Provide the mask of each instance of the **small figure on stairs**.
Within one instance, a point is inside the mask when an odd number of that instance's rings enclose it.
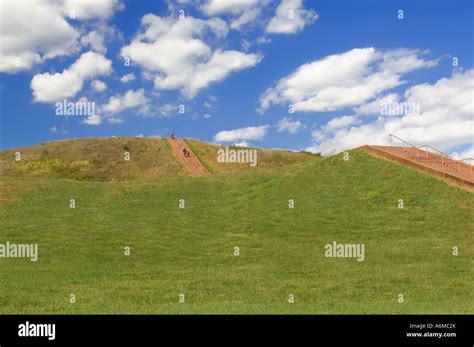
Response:
[[[185,157],[187,153],[186,149],[184,147],[183,149],[183,156]]]
[[[190,151],[188,148],[187,153],[187,157],[188,157],[192,156],[190,155]]]

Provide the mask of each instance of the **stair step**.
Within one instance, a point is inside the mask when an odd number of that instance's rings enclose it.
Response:
[[[414,166],[437,174],[468,187],[474,188],[474,168],[466,163],[446,162],[447,158],[418,148],[408,147],[376,146],[365,145],[358,148],[367,152],[383,156],[387,158],[393,159],[403,164],[410,166]]]
[[[208,171],[201,163],[191,150],[184,140],[175,138],[176,139],[166,138],[167,143],[169,144],[173,151],[177,156],[180,162],[185,168],[192,176],[201,176],[210,174]],[[185,156],[183,153],[183,148],[190,152],[190,156]]]

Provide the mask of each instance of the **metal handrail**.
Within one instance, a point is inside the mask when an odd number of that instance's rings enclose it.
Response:
[[[408,145],[416,149],[416,157],[418,158],[419,156],[418,147],[408,142],[393,134],[389,134],[389,141],[391,146],[393,146],[393,138],[395,138],[403,143]],[[409,152],[404,149],[404,151],[408,153]],[[402,148],[404,148],[403,146]]]
[[[449,163],[449,162],[457,164],[457,171],[460,172],[461,170],[461,165],[459,164],[464,164],[469,165],[469,172],[473,172],[472,162],[473,158],[454,159],[453,156],[451,156],[445,153],[440,151],[433,147],[428,145],[420,146],[421,147],[428,147],[442,155],[442,164]],[[444,161],[443,156],[445,156],[452,160],[445,160]],[[463,162],[467,160],[469,160],[469,164]]]
[[[429,145],[424,145],[418,147],[408,142],[393,134],[389,134],[389,141],[391,146],[393,146],[393,138],[398,140],[407,145],[408,145],[416,150],[416,157],[419,158],[419,149],[425,148],[433,150],[438,153],[441,157],[441,165],[449,165],[449,163],[457,163],[457,170],[459,173],[461,168],[460,164],[465,164],[464,161],[469,159],[469,167],[470,165],[469,171],[472,172],[472,161],[474,158],[466,158],[459,160],[455,159],[451,156]],[[428,158],[431,151],[425,150],[426,154],[426,158]],[[409,152],[404,148],[406,147],[402,147],[407,154]],[[446,157],[449,160],[445,160]]]
[[[408,142],[393,134],[389,134],[389,140],[392,145],[392,138],[395,138],[404,143],[416,148],[416,146]]]
[[[423,148],[424,147],[429,148],[435,151],[441,155],[442,156],[455,160],[451,155],[448,155],[448,154],[441,151],[429,145],[422,145],[424,146],[420,146],[419,148]]]
[[[467,160],[469,160],[469,164],[466,165],[469,165],[469,171],[472,172],[473,168],[472,162],[474,159],[474,158],[468,157],[466,158],[460,159],[461,162],[463,162]]]
[[[441,161],[442,165],[445,165],[445,161],[446,162],[444,158],[447,157],[447,158],[452,159],[452,157],[441,151],[429,145],[424,145],[419,147],[420,148],[424,148],[428,149],[429,148],[433,150],[438,153],[441,157]],[[430,151],[426,150],[425,149],[426,154],[426,158],[430,157],[429,156]]]
[[[441,155],[441,161],[442,165],[447,165],[448,167],[450,163],[452,163],[457,164],[457,168],[454,169],[461,173],[461,164],[464,164],[463,160],[458,160],[453,158],[453,156],[447,154],[429,145],[423,145],[425,146],[420,146],[420,148],[425,147],[429,148],[437,152]],[[469,169],[471,173],[472,171],[472,167],[470,167]],[[444,157],[445,157],[451,160],[445,160]],[[428,158],[428,153],[427,156]]]

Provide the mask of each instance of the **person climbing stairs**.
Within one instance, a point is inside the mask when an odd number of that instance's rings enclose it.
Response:
[[[167,143],[168,143],[173,151],[177,156],[180,162],[190,174],[192,176],[197,176],[210,175],[209,171],[205,168],[199,160],[193,153],[189,147],[183,139],[179,139],[175,137],[173,138],[166,138]]]

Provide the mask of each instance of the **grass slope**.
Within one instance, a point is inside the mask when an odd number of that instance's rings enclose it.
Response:
[[[164,139],[156,138],[112,137],[114,138],[94,138],[74,139],[43,143],[43,144],[8,150],[0,152],[0,176],[24,176],[66,178],[80,180],[105,181],[116,180],[156,180],[166,176],[177,176],[188,175],[187,171],[182,167]],[[251,170],[255,172],[272,170],[278,167],[286,167],[299,164],[318,159],[320,157],[309,153],[298,153],[281,150],[274,150],[258,149],[258,165]],[[221,147],[188,138],[186,141],[204,165],[212,173],[227,173],[245,171],[249,171],[249,164],[223,164],[217,163],[217,150]],[[15,161],[15,155],[18,151],[21,155],[21,161]],[[126,162],[125,157],[126,152],[130,153],[130,160]],[[231,147],[238,150],[240,147]]]
[[[293,152],[285,150],[273,150],[257,148],[257,165],[251,168],[251,172],[265,172],[274,170],[278,168],[289,168],[294,169],[293,165],[299,165],[320,159],[320,156],[307,152]],[[185,139],[186,142],[193,152],[199,159],[202,164],[213,174],[220,173],[233,173],[249,171],[249,163],[219,163],[217,160],[217,153],[219,149],[225,149],[225,147],[206,143],[192,139]],[[235,146],[227,146],[231,150],[245,150],[250,148]]]
[[[99,181],[136,179],[143,180],[153,180],[165,176],[186,175],[186,172],[175,158],[164,139],[155,138],[112,137],[114,138],[98,138],[76,139],[43,143],[43,144],[0,152],[0,175],[7,176],[28,176],[66,178],[81,180],[90,180]],[[21,161],[14,161],[16,151],[21,153]],[[130,160],[126,162],[125,157],[126,152],[130,153]]]
[[[301,162],[291,167],[278,165],[272,170],[244,171],[201,177],[162,177],[157,181],[97,182],[25,177],[1,177],[0,183],[0,242],[39,243],[39,260],[35,263],[27,259],[0,259],[0,313],[470,313],[474,312],[473,255],[474,195],[427,175],[353,150],[348,162],[336,157]],[[333,243],[365,243],[365,260],[324,258],[324,244]],[[184,305],[177,302],[180,292],[187,296]],[[404,199],[405,209],[397,209],[397,199]],[[460,256],[452,256],[452,246],[459,246]],[[71,292],[78,296],[75,304],[68,303]],[[397,302],[398,293],[403,293],[406,301],[402,304]],[[69,209],[69,199],[76,199],[76,209]],[[178,209],[178,199],[185,199],[185,209]],[[288,199],[295,199],[295,209],[288,209]],[[289,293],[295,294],[295,304],[288,304]],[[125,246],[131,247],[131,256],[124,256]],[[234,246],[240,247],[240,256],[234,256]],[[204,155],[203,160],[213,169],[213,164]]]

